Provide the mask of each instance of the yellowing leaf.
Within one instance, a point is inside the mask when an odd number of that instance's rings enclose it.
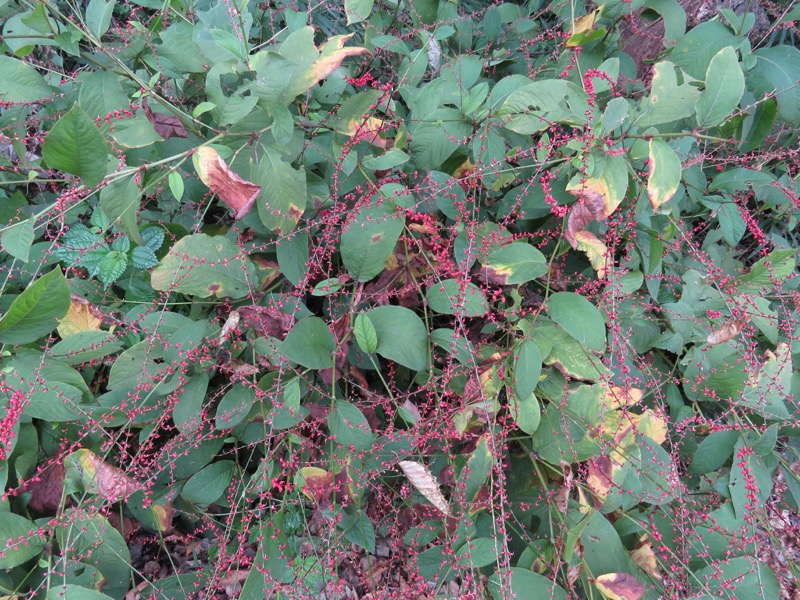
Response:
[[[605,279],[608,273],[609,263],[608,249],[606,245],[593,234],[588,231],[579,231],[573,235],[579,251],[585,252],[590,263],[597,273],[598,279]]]
[[[591,202],[596,220],[600,220],[608,217],[615,211],[624,198],[627,191],[628,181],[628,167],[624,157],[616,154],[611,155],[595,153],[590,156],[594,162],[594,166],[588,176],[579,174],[571,179],[565,190],[585,202]],[[602,201],[602,210],[597,204],[597,200]]]
[[[639,600],[645,592],[645,585],[635,579],[632,575],[625,573],[608,573],[597,577],[594,584],[607,600]]]
[[[643,395],[642,389],[634,388],[625,388],[617,386],[609,386],[606,390],[604,405],[613,409],[617,409],[635,405],[642,401]]]
[[[86,331],[94,331],[99,330],[102,324],[101,313],[87,300],[73,293],[71,299],[70,307],[66,315],[59,322],[57,330],[62,339],[79,332]]]
[[[209,146],[200,146],[193,157],[198,175],[202,182],[214,193],[234,212],[235,218],[241,219],[249,212],[261,191],[261,187],[243,179],[231,170],[219,155],[216,150]]]
[[[635,563],[644,571],[656,579],[661,580],[662,576],[658,569],[657,558],[652,548],[652,544],[647,538],[647,536],[643,536],[643,538],[631,553],[631,556]]]
[[[310,65],[304,72],[300,73],[297,84],[291,87],[306,91],[338,69],[345,58],[369,53],[368,49],[361,47],[344,47],[344,45],[354,34],[333,36],[319,48],[320,54],[317,60]]]
[[[295,485],[301,490],[304,495],[318,504],[332,492],[332,486],[333,478],[332,474],[325,470],[317,467],[303,467],[296,472],[295,481]]]
[[[360,119],[351,119],[345,123],[341,123],[335,128],[337,132],[341,133],[350,137],[356,137],[360,140],[365,140],[369,142],[374,146],[381,148],[386,148],[386,140],[382,139],[379,134],[385,127],[385,121],[374,117],[368,117]]]
[[[681,181],[682,169],[681,162],[674,150],[664,141],[658,137],[649,141],[649,172],[647,184],[647,190],[653,210],[657,212],[660,206],[670,200],[675,194]]]

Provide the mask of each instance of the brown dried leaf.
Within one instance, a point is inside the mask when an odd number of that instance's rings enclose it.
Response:
[[[330,496],[333,491],[333,475],[326,470],[316,467],[302,467],[297,472],[295,478],[295,484],[302,492],[307,497],[312,500],[318,505]]]
[[[62,339],[79,332],[94,330],[100,330],[103,321],[101,312],[87,300],[76,294],[72,294],[70,307],[66,315],[60,320],[57,330]]]
[[[142,101],[142,105],[146,118],[152,123],[155,130],[165,141],[173,137],[188,138],[189,134],[180,119],[174,116],[161,113],[153,113],[149,106],[146,96]]]
[[[745,325],[745,322],[732,319],[720,328],[708,335],[707,342],[708,344],[713,345],[726,342],[737,336],[743,329]]]
[[[440,489],[438,483],[430,471],[427,466],[413,461],[399,461],[398,464],[412,485],[435,507],[445,516],[452,516],[446,500],[442,494]]]
[[[632,575],[625,573],[609,573],[596,577],[595,584],[599,591],[609,600],[639,600],[645,592],[645,585],[637,580]]]
[[[295,321],[294,317],[273,306],[263,307],[265,306],[245,306],[241,307],[237,310],[241,319],[240,323],[245,327],[252,328],[260,336],[266,336],[276,338],[282,340]]]
[[[141,484],[125,474],[122,470],[107,463],[91,451],[87,449],[81,449],[74,452],[65,458],[65,466],[77,474],[87,492],[96,493],[108,501],[115,502],[124,498],[136,491],[144,489]]]
[[[24,483],[19,489],[20,493],[27,492],[31,493],[28,507],[41,514],[51,516],[56,514],[61,505],[65,471],[63,464],[59,458],[57,462],[43,469],[35,478]]]
[[[577,243],[575,238],[575,234],[584,230],[589,223],[600,220],[604,218],[603,211],[604,206],[603,201],[603,197],[598,193],[591,190],[586,190],[579,197],[580,201],[571,209],[565,236],[573,248],[577,248]]]
[[[240,321],[240,314],[234,309],[229,315],[220,331],[219,340],[220,343],[223,342],[238,325]]]
[[[196,152],[196,168],[201,181],[227,205],[233,211],[236,219],[241,219],[249,212],[261,191],[261,187],[243,179],[231,170],[215,150],[209,146],[200,146]]]

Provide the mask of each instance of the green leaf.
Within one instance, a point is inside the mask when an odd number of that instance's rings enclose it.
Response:
[[[174,291],[203,298],[211,296],[239,299],[248,295],[256,280],[255,268],[252,263],[232,241],[222,236],[211,236],[204,234],[192,234],[179,240],[151,273],[151,283],[154,289],[161,291]]]
[[[668,123],[692,116],[695,112],[695,101],[700,92],[695,87],[685,83],[678,86],[675,65],[667,61],[663,61],[654,65],[654,73],[649,97],[641,101],[639,109],[632,121],[632,125],[641,129],[656,125]]]
[[[735,431],[719,431],[710,433],[698,446],[692,457],[691,463],[689,467],[689,472],[693,474],[703,474],[715,471],[723,466],[732,455],[734,447],[740,436],[739,432]]]
[[[134,177],[130,177],[113,181],[104,187],[100,193],[100,207],[111,222],[117,225],[122,232],[138,244],[145,244],[137,225],[137,218],[142,192]]]
[[[718,21],[706,21],[696,26],[680,39],[670,54],[670,58],[681,68],[695,79],[702,80],[705,75],[712,60],[720,50],[728,46],[739,47],[742,38],[735,36],[730,28]]]
[[[420,371],[425,369],[429,363],[428,341],[427,330],[419,316],[406,307],[388,305],[375,308],[364,313],[372,324],[377,335],[378,344],[375,351],[380,355],[386,358],[413,370]]]
[[[565,590],[546,577],[522,568],[512,568],[509,570],[511,575],[508,589],[503,586],[503,580],[500,575],[496,573],[489,578],[489,590],[495,600],[507,600],[509,592],[518,598],[528,600],[567,600],[568,596]]]
[[[788,343],[783,342],[777,345],[775,353],[768,349],[765,353],[765,362],[759,370],[751,375],[746,383],[743,394],[734,399],[735,404],[748,408],[768,419],[789,419],[791,415],[783,399],[790,396],[792,373],[792,357],[791,348]]]
[[[50,354],[71,365],[79,365],[94,359],[104,358],[121,350],[123,346],[123,341],[113,334],[103,331],[87,330],[74,333],[57,343],[50,348]]]
[[[308,273],[309,243],[309,236],[307,231],[297,231],[288,237],[280,240],[276,244],[276,253],[279,266],[283,274],[289,282],[298,287],[303,284]]]
[[[116,251],[111,251],[101,261],[98,266],[98,279],[105,284],[110,284],[120,277],[127,267],[128,261],[128,257],[124,252]]]
[[[495,458],[489,447],[488,435],[483,435],[478,441],[465,466],[459,476],[459,488],[464,490],[466,503],[469,503],[473,501],[480,488],[484,485],[495,463]]]
[[[370,15],[372,11],[374,3],[374,0],[345,0],[344,6],[347,19],[347,25],[351,25],[366,20]]]
[[[185,434],[197,430],[202,426],[203,418],[202,408],[205,401],[210,377],[205,373],[198,373],[179,389],[179,398],[173,409],[172,418],[175,425],[180,432]]]
[[[49,167],[79,176],[84,186],[92,187],[102,182],[106,174],[108,161],[106,141],[98,128],[76,103],[71,110],[59,119],[46,137],[42,150],[42,157]]]
[[[610,375],[609,370],[602,364],[602,360],[580,343],[561,327],[538,327],[532,331],[534,340],[541,349],[545,343],[551,349],[543,358],[543,363],[555,367],[564,374],[580,379],[591,381],[597,380],[601,377]]]
[[[527,398],[521,399],[514,395],[509,401],[513,417],[516,422],[518,427],[524,432],[532,435],[538,430],[541,420],[541,408],[538,400],[534,394],[530,394]]]
[[[149,269],[157,265],[159,261],[154,252],[149,248],[145,246],[136,246],[131,253],[131,262],[136,269]]]
[[[758,60],[756,66],[748,75],[748,84],[758,98],[769,93],[774,93],[777,100],[778,116],[785,121],[790,122],[800,121],[800,87],[796,84],[800,77],[800,50],[790,45],[783,44],[757,50],[752,53]]]
[[[796,263],[795,256],[797,252],[796,249],[780,249],[772,252],[766,257],[759,260],[751,267],[749,273],[741,276],[737,279],[740,283],[750,284],[748,286],[763,287],[767,287],[779,282],[790,275],[794,272]]]
[[[378,345],[378,334],[368,315],[362,313],[357,316],[355,322],[353,329],[356,341],[363,352],[367,354],[371,354],[376,352]]]
[[[0,56],[0,79],[3,83],[0,93],[0,101],[14,103],[32,103],[53,96],[55,91],[33,67],[17,59],[6,56]]]
[[[466,542],[454,555],[463,568],[480,568],[496,562],[498,557],[499,553],[503,551],[502,545],[497,539],[491,538],[476,538]]]
[[[268,147],[258,163],[254,163],[251,168],[251,181],[262,188],[256,203],[260,219],[264,226],[274,232],[286,235],[293,231],[306,208],[306,176],[303,170],[295,169],[283,160],[278,152]]]
[[[110,134],[117,144],[126,148],[136,148],[149,147],[156,143],[163,141],[163,138],[157,133],[152,124],[142,112],[134,117],[114,124],[113,130]]]
[[[371,156],[363,160],[362,164],[366,169],[373,170],[387,170],[392,169],[409,161],[410,156],[398,148],[393,148],[381,155],[377,156]]]
[[[777,103],[776,99],[767,97],[760,100],[755,108],[744,122],[739,150],[742,153],[746,153],[751,152],[760,146],[772,129],[777,113]]]
[[[370,449],[375,439],[375,435],[372,431],[364,415],[357,407],[350,403],[342,400],[337,400],[334,409],[330,412],[328,422],[333,440],[345,447],[351,446],[357,451],[365,451]]]
[[[90,0],[86,9],[86,24],[89,32],[98,40],[105,34],[110,25],[115,4],[115,0]]]
[[[588,348],[599,351],[604,351],[606,346],[606,332],[604,319],[600,311],[583,296],[569,292],[559,292],[552,295],[548,302],[548,313],[552,320],[560,325],[574,338]]]
[[[92,589],[73,584],[64,584],[49,588],[46,596],[46,600],[113,600],[113,598],[107,595]]]
[[[385,269],[386,262],[393,251],[404,226],[404,221],[391,203],[382,201],[377,204],[372,204],[358,208],[354,217],[346,226],[341,235],[341,256],[346,268],[356,281],[364,282],[373,278]]]
[[[209,505],[220,499],[227,489],[236,471],[236,464],[232,461],[225,460],[215,462],[203,468],[189,479],[184,485],[181,491],[181,496],[190,503],[200,505]]]
[[[540,251],[530,244],[522,242],[513,242],[491,253],[483,263],[490,281],[496,281],[502,285],[513,285],[528,282],[547,273],[549,268],[546,259]]]
[[[280,348],[280,352],[290,360],[310,369],[324,369],[334,367],[333,354],[336,348],[336,342],[325,321],[317,317],[307,317],[298,321],[287,335]]]
[[[43,276],[27,288],[16,298],[0,321],[0,343],[11,344],[25,344],[33,342],[56,328],[58,324],[57,320],[64,317],[69,309],[71,290],[59,267]]]
[[[532,395],[539,381],[542,367],[542,358],[538,346],[533,342],[529,340],[524,340],[514,348],[513,355],[513,363],[514,387],[516,395],[519,400],[525,400]]]
[[[30,249],[34,239],[34,219],[31,217],[7,227],[0,236],[0,244],[5,251],[11,256],[24,262],[28,262]]]
[[[716,562],[694,573],[691,582],[694,588],[707,594],[706,598],[723,598],[727,600],[746,600],[774,598],[779,598],[781,594],[779,582],[771,568],[753,556],[737,557]]]
[[[171,192],[176,200],[180,201],[182,199],[185,188],[183,178],[178,171],[170,171],[168,178],[168,184]]]
[[[256,396],[255,391],[251,386],[237,382],[224,396],[217,407],[215,419],[215,428],[218,430],[227,430],[231,429],[243,421],[247,416],[256,401]]]
[[[705,89],[696,102],[696,113],[698,125],[702,128],[714,127],[724,122],[738,107],[745,88],[745,79],[735,51],[732,47],[728,46],[718,52],[711,61],[708,67],[705,78]]]
[[[674,150],[664,141],[659,138],[652,138],[649,143],[649,172],[647,184],[647,191],[654,211],[658,212],[659,207],[670,200],[675,194],[681,181],[682,171],[681,162]]]
[[[465,283],[455,279],[448,279],[432,285],[428,289],[426,295],[429,305],[432,310],[441,314],[458,315],[469,317],[476,317],[484,315],[490,308],[481,289],[469,282]]]
[[[338,524],[339,528],[343,529],[343,537],[352,543],[362,547],[369,553],[374,554],[376,540],[374,526],[364,510],[356,510],[352,514],[344,513]]]
[[[33,522],[17,514],[6,512],[0,512],[0,541],[0,557],[0,569],[10,569],[20,565],[41,553],[44,548],[46,540],[35,534],[31,535],[30,532],[36,532],[38,528]]]

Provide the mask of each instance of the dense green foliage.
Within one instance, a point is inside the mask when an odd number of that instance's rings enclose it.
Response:
[[[676,0],[476,5],[442,0],[345,0],[344,5],[166,0],[41,1],[0,4],[3,54],[0,58],[0,242],[2,249],[0,448],[0,596],[50,598],[185,597],[296,598],[343,597],[350,588],[365,598],[724,598],[776,598],[791,585],[792,554],[780,563],[770,549],[782,544],[774,516],[800,503],[800,314],[798,273],[800,64],[791,9],[782,9],[758,32],[754,15],[725,10],[692,28]],[[636,56],[635,22],[660,43],[652,57]]]

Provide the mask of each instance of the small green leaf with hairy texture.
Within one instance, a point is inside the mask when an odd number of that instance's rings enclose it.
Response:
[[[33,67],[17,59],[6,56],[0,56],[0,79],[3,83],[0,93],[0,101],[5,102],[31,103],[52,96],[55,91]]]
[[[34,227],[33,218],[29,218],[9,226],[4,230],[0,236],[0,244],[5,251],[11,256],[24,262],[28,262],[30,249],[34,239]]]
[[[85,186],[92,187],[102,182],[106,174],[108,159],[106,142],[102,134],[95,124],[76,103],[71,109],[58,120],[46,137],[42,150],[42,157],[49,167],[79,176]]]
[[[128,263],[128,256],[123,252],[113,250],[106,255],[100,262],[98,266],[98,279],[102,282],[108,285],[120,277],[127,267]]]
[[[738,106],[745,89],[745,79],[735,51],[732,47],[728,46],[718,52],[711,61],[708,67],[705,78],[705,89],[697,100],[696,105],[696,114],[698,126],[705,128],[714,127],[725,121]]]
[[[324,369],[333,367],[333,353],[336,348],[335,340],[325,321],[317,317],[308,317],[298,321],[287,335],[280,348],[280,352],[290,360],[310,369]]]
[[[154,289],[161,291],[174,291],[203,298],[211,296],[239,299],[249,294],[255,281],[255,268],[252,263],[233,242],[222,236],[211,236],[204,234],[192,234],[179,240],[151,273],[151,283]]]
[[[560,325],[574,338],[588,348],[599,351],[604,351],[606,346],[606,332],[604,319],[600,311],[583,296],[569,292],[559,292],[552,295],[548,302],[548,314],[553,320]]]
[[[659,138],[652,138],[649,143],[649,171],[647,183],[647,191],[654,211],[658,212],[659,207],[670,200],[675,194],[681,181],[682,169],[681,162],[674,150],[664,141]]]
[[[461,282],[455,279],[449,279],[431,285],[426,294],[429,305],[432,310],[441,314],[458,315],[469,317],[476,317],[484,315],[488,311],[489,306],[483,293],[478,287],[469,282]]]
[[[377,332],[369,317],[365,314],[359,314],[356,318],[353,330],[357,342],[362,351],[368,354],[372,354],[377,350],[378,344],[378,337]]]
[[[56,268],[36,281],[22,292],[13,302],[0,321],[0,343],[15,344],[25,344],[33,342],[56,328],[59,320],[65,316],[70,306],[70,287],[60,269]]]

